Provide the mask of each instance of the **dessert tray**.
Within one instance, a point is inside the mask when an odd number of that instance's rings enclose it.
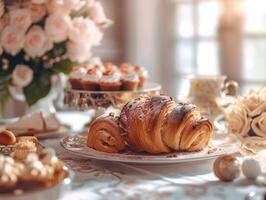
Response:
[[[134,91],[90,91],[70,89],[70,88],[66,89],[64,93],[64,104],[69,108],[77,109],[81,110],[98,109],[99,107],[103,108],[107,108],[112,107],[118,109],[125,105],[126,102],[141,95],[153,95],[160,94],[161,89],[161,85],[159,84],[150,82],[145,84],[144,88]]]
[[[86,136],[82,135],[71,136],[63,138],[60,143],[62,147],[71,153],[79,156],[91,159],[101,160],[108,161],[129,163],[148,164],[157,164],[180,163],[184,163],[188,162],[208,160],[213,159],[221,155],[235,153],[239,150],[241,146],[241,142],[233,135],[219,133],[215,133],[212,140],[211,145],[207,148],[199,152],[175,152],[166,154],[154,155],[142,153],[135,153],[129,150],[119,153],[106,153],[97,151],[91,148],[87,147],[86,143],[87,141]]]

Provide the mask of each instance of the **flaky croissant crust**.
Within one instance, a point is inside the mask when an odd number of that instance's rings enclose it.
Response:
[[[108,115],[105,115],[101,116],[94,121],[91,126],[88,133],[87,140],[87,146],[88,146],[102,152],[115,153],[120,151],[124,149],[125,147],[125,142],[123,138],[120,133],[120,129],[118,125],[118,118],[116,117],[112,114]]]
[[[200,110],[195,106],[191,104],[181,103],[175,103],[170,97],[164,96],[157,96],[149,97],[145,96],[131,101],[125,105],[121,112],[119,123],[122,133],[129,146],[135,151],[142,151],[154,154],[161,153],[165,153],[173,151],[198,151],[208,146],[208,144],[211,138],[213,128],[210,121],[200,115]]]

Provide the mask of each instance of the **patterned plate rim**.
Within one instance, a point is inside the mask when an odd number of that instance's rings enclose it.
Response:
[[[60,142],[61,146],[69,152],[77,156],[92,159],[107,161],[128,163],[151,164],[162,164],[179,163],[183,163],[187,162],[208,160],[213,159],[221,155],[235,153],[239,150],[241,146],[241,142],[236,139],[237,138],[229,136],[223,140],[231,140],[230,142],[219,145],[214,148],[208,148],[200,152],[186,153],[175,152],[167,154],[154,155],[142,154],[136,154],[114,153],[108,153],[100,152],[88,147],[84,144],[86,140],[86,137],[81,135],[74,136],[69,136],[61,139]],[[79,141],[83,139],[83,146],[79,143],[74,143],[74,146],[70,146],[73,140]]]

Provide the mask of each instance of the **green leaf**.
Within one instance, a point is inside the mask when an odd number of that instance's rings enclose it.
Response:
[[[11,96],[8,89],[6,87],[5,89],[0,91],[0,114],[4,112],[5,110],[6,104],[11,97]]]
[[[43,74],[38,77],[35,77],[30,85],[29,85],[23,89],[23,92],[25,96],[27,104],[30,106],[34,104],[39,100],[42,98],[43,98],[48,95],[49,91],[50,93],[51,85],[50,74],[48,73],[44,74]]]
[[[62,62],[55,63],[53,67],[51,68],[52,72],[56,74],[60,73],[69,74],[71,71],[73,67],[74,66],[78,63],[75,63],[71,61],[68,59],[64,60],[60,61]]]

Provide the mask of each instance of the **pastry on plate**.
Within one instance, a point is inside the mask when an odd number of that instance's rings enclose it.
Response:
[[[117,121],[114,116],[109,116],[108,119],[104,118],[97,118],[89,130],[87,138],[88,140],[88,146],[100,151],[108,152],[105,149],[93,144],[99,143],[104,144],[108,144],[108,137],[99,137],[95,139],[91,139],[96,135],[101,135],[101,130],[104,129],[106,134],[111,135],[110,128],[105,125],[111,121],[119,126],[119,134],[116,128],[116,133],[125,139],[125,144],[129,146],[130,149],[136,152],[145,152],[153,154],[164,153],[168,153],[173,151],[186,152],[192,152],[199,151],[207,147],[211,139],[213,128],[211,122],[206,118],[201,115],[199,108],[192,104],[181,103],[177,103],[167,96],[144,96],[130,101],[124,106]],[[119,149],[115,149],[115,152],[119,152]],[[113,137],[113,139],[120,138],[118,137]]]
[[[9,124],[6,125],[6,129],[10,130],[17,135],[26,134],[31,134],[42,133],[51,132],[59,130],[59,129],[61,125],[54,114],[53,114],[46,116],[41,112],[40,112],[35,113],[26,115],[21,118],[16,122]]]
[[[0,194],[14,194],[18,190],[23,194],[31,192],[42,189],[49,188],[56,185],[63,180],[68,176],[68,172],[61,161],[57,158],[54,152],[49,149],[46,149],[39,153],[30,153],[26,155],[24,160],[13,157],[0,155]]]
[[[83,89],[82,85],[82,81],[81,81],[83,76],[85,75],[87,71],[86,70],[84,67],[75,67],[71,72],[69,75],[69,81],[71,85],[72,89],[76,89],[79,90]]]
[[[35,143],[31,141],[27,140],[29,141],[24,140],[26,141],[21,141],[17,143],[16,142],[15,149],[15,150],[13,154],[16,159],[21,160],[25,160],[28,155],[28,154],[37,152],[37,147]]]
[[[148,71],[144,68],[140,66],[135,66],[135,71],[139,77],[139,81],[140,79],[138,87],[141,88],[143,88],[145,84],[149,77],[148,75]]]
[[[122,87],[123,90],[137,90],[140,82],[138,74],[137,75],[134,71],[134,67],[132,65],[126,64],[125,63],[120,66],[121,77]]]
[[[0,133],[0,145],[14,145],[16,142],[16,138],[14,134],[12,134],[14,133],[8,130],[6,130],[1,132]]]
[[[16,138],[16,139],[18,143],[21,142],[25,141],[29,141],[33,142],[36,146],[40,144],[39,143],[38,139],[34,136],[20,136]]]
[[[95,68],[91,68],[93,69],[89,69],[86,74],[82,77],[81,82],[82,80],[82,85],[84,90],[95,91],[99,90],[100,88],[99,82],[102,76],[102,72],[99,69]]]
[[[120,134],[120,129],[118,123],[118,118],[116,117],[112,114],[108,115],[105,115],[101,116],[95,121],[91,124],[87,142],[87,145],[92,148],[96,149],[100,151],[112,153],[120,151],[124,149],[125,147],[125,142],[121,135]]]
[[[100,89],[103,91],[117,91],[121,90],[122,83],[120,79],[120,74],[118,72],[114,71],[106,71],[105,73],[104,71],[102,78],[100,80]]]

